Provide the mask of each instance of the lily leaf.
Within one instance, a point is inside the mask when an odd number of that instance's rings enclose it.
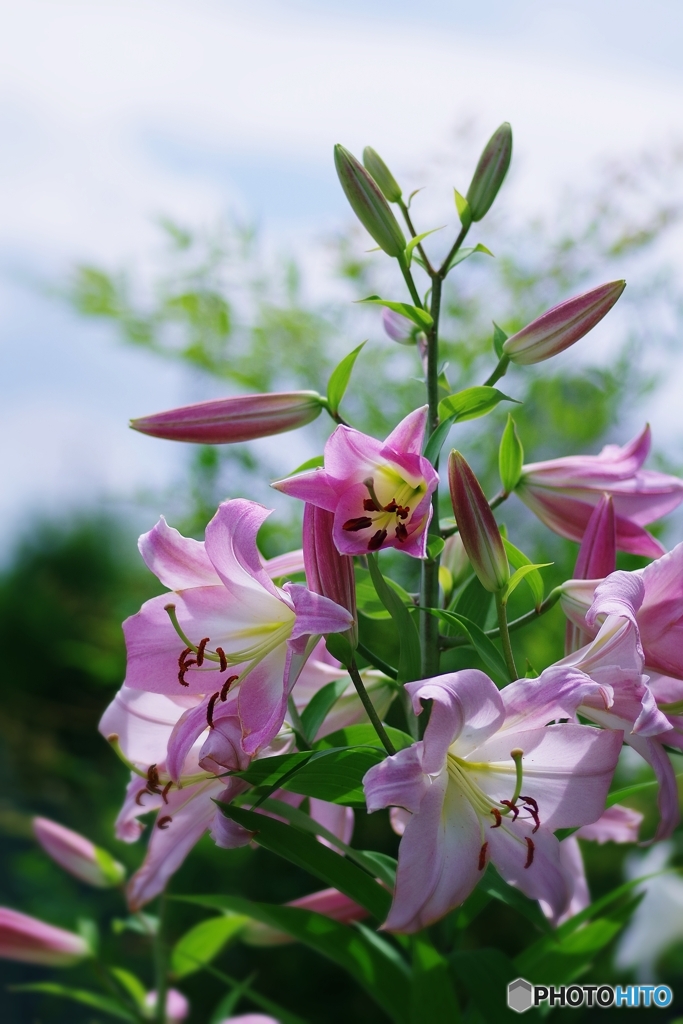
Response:
[[[423,330],[429,329],[433,324],[433,320],[430,314],[425,310],[419,308],[407,303],[397,302],[383,299],[378,296],[373,295],[358,301],[369,304],[373,304],[385,307],[406,317]]]
[[[349,383],[352,371],[356,360],[366,342],[364,342],[342,359],[330,376],[327,388],[327,399],[330,409],[333,414],[337,413]]]

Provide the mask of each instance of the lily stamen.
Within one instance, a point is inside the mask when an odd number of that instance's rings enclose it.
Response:
[[[210,637],[206,637],[201,640],[197,650],[197,656],[196,663],[199,668],[203,664],[205,653],[205,648],[209,641]]]
[[[214,728],[213,718],[213,714],[214,706],[216,702],[220,696],[220,692],[215,692],[211,697],[207,705],[207,721],[209,728]]]
[[[481,871],[485,869],[486,863],[486,857],[488,845],[488,842],[484,842],[481,847],[479,855],[478,868]]]
[[[528,851],[527,854],[527,858],[525,863],[524,868],[527,869],[532,865],[534,857],[535,845],[533,841],[530,837],[525,837],[526,842]]]
[[[161,830],[166,830],[169,826],[172,821],[172,817],[169,815],[164,815],[158,819],[157,824],[157,828]]]

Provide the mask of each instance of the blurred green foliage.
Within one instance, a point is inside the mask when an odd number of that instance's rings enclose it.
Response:
[[[109,519],[83,519],[75,524],[35,526],[0,579],[0,627],[5,685],[1,710],[0,806],[2,902],[71,929],[77,917],[100,919],[105,946],[114,948],[111,920],[125,916],[118,894],[89,891],[49,862],[30,839],[30,814],[41,813],[86,834],[134,869],[143,855],[143,843],[130,847],[112,840],[112,826],[128,775],[96,731],[98,718],[124,676],[124,650],[119,623],[160,587],[140,563],[125,525]],[[418,357],[383,337],[377,312],[350,303],[373,292],[403,299],[403,285],[367,247],[367,237],[351,228],[298,258],[276,256],[255,232],[232,221],[214,233],[202,234],[165,220],[162,264],[142,278],[87,265],[76,270],[66,291],[68,300],[82,315],[108,320],[123,341],[184,364],[208,392],[299,388],[325,389],[331,369],[365,337],[369,338],[354,371],[343,413],[355,426],[383,437],[407,411],[424,401]],[[625,440],[642,398],[655,386],[681,325],[682,303],[658,249],[682,212],[667,199],[661,182],[678,164],[647,159],[607,170],[592,193],[565,197],[547,217],[528,224],[499,217],[477,227],[478,236],[498,257],[474,256],[451,274],[446,291],[443,336],[444,379],[453,391],[482,381],[492,366],[492,319],[510,333],[559,300],[609,277],[634,276],[604,338],[609,355],[587,360],[590,344],[547,365],[509,373],[504,389],[525,403],[514,411],[527,461]],[[320,451],[332,424],[321,419],[303,430],[302,458],[293,442],[280,436],[272,445],[195,449],[188,459],[188,479],[167,498],[173,524],[200,537],[219,500],[231,495],[269,501],[266,482]],[[381,1015],[340,971],[294,945],[259,951],[234,942],[215,963],[237,979],[256,971],[256,988],[315,1022],[380,1021]],[[261,850],[221,851],[205,838],[173,880],[173,892],[223,891],[280,903],[317,888],[309,876]],[[512,540],[536,561],[555,561],[544,573],[547,588],[570,575],[577,548],[541,528],[514,498],[498,513]],[[459,427],[458,442],[491,492],[497,489],[497,448],[508,410]],[[467,943],[515,953],[530,939],[513,910],[495,901],[484,908],[467,934]],[[558,607],[540,622],[514,638],[517,657],[539,671],[561,651],[564,623]],[[3,995],[2,1021],[92,1021],[92,1012],[38,996]],[[225,988],[214,976],[197,973],[182,984],[193,1006],[191,1024],[208,1021]],[[620,847],[585,845],[596,894],[614,886],[625,853]],[[266,555],[299,545],[297,502],[261,532]],[[397,842],[383,815],[358,815],[355,844],[395,853]],[[151,987],[145,937],[126,931],[124,963]],[[410,591],[416,588],[416,564],[390,553],[382,556],[383,566]],[[170,904],[170,930],[172,939],[203,917],[196,909]],[[49,976],[39,969],[1,962],[0,985]],[[396,655],[386,620],[373,621],[373,647],[392,661]],[[595,978],[613,979],[608,950],[592,966]],[[454,915],[434,928],[435,941],[458,934]],[[511,599],[511,617],[530,607],[524,584]],[[444,655],[444,669],[472,663],[471,652]],[[78,968],[64,981],[87,984],[87,968]],[[314,271],[323,300],[310,299]],[[328,267],[328,285],[320,289],[319,266]],[[398,705],[389,720],[403,725]]]

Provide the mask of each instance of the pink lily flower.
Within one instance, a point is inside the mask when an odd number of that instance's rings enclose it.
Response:
[[[342,923],[352,923],[356,921],[363,920],[369,916],[369,911],[334,888],[328,888],[288,902],[285,906],[309,910]],[[239,938],[248,945],[259,946],[285,945],[295,941],[290,935],[258,921],[249,921]]]
[[[345,426],[337,427],[326,443],[324,468],[275,482],[272,486],[278,490],[334,513],[333,538],[338,551],[345,555],[360,555],[392,546],[419,559],[425,557],[428,525],[432,516],[431,496],[438,483],[438,475],[427,459],[421,455],[427,416],[426,406],[409,414],[383,442]]]
[[[600,577],[605,577],[616,570],[616,526],[613,500],[611,496],[603,495],[591,515],[580,547],[574,571],[574,578],[578,580],[593,579]],[[568,654],[584,646],[592,637],[584,632],[580,625],[568,620],[565,639],[565,653]]]
[[[166,1024],[179,1024],[187,1018],[190,1012],[190,1005],[185,996],[176,989],[170,988],[166,994],[165,1014],[166,1018]],[[144,1005],[152,1014],[156,1009],[157,1001],[157,995],[156,991],[151,991],[145,996]]]
[[[132,420],[130,426],[137,431],[159,438],[203,444],[218,444],[235,443],[277,434],[300,428],[318,417],[323,407],[323,399],[315,391],[300,391],[296,392],[243,395],[206,401]]]
[[[56,967],[69,966],[91,955],[91,951],[85,940],[80,936],[8,908],[0,908],[0,957],[16,961]]]
[[[596,456],[570,456],[524,466],[516,491],[521,499],[550,529],[564,537],[581,542],[594,507],[605,493],[613,497],[616,521],[617,549],[656,558],[664,553],[664,547],[643,527],[669,513],[683,501],[683,480],[666,474],[641,468],[651,446],[650,427],[646,426],[641,434],[623,447],[608,445]]]
[[[597,572],[584,583],[573,580],[567,581],[562,588],[561,604],[569,620],[590,635],[595,635],[601,618],[593,616],[591,624],[586,621],[586,614],[599,594],[601,603],[626,601],[627,614],[634,614],[645,658],[645,671],[683,679],[683,543],[642,569],[631,572],[613,572],[603,580]]]
[[[559,662],[554,669],[578,669],[603,685],[611,687],[613,700],[607,705],[589,694],[582,702],[579,711],[585,717],[606,729],[615,729],[621,733],[625,742],[636,750],[652,767],[659,784],[658,801],[660,820],[655,836],[657,840],[665,838],[673,832],[680,818],[675,774],[665,748],[674,732],[673,724],[658,707],[654,694],[648,685],[648,677],[643,675],[644,657],[637,624],[636,613],[642,601],[644,586],[635,573],[616,572],[595,590],[595,601],[586,615],[586,624],[590,628],[601,622],[597,635],[590,644]]]
[[[423,739],[370,769],[364,780],[368,812],[395,805],[411,813],[400,844],[395,897],[384,928],[399,932],[414,932],[441,918],[465,899],[476,885],[490,859],[507,882],[517,886],[530,897],[544,901],[555,916],[565,911],[570,899],[570,885],[560,861],[560,845],[553,833],[556,828],[579,826],[600,817],[621,745],[621,736],[572,723],[547,725],[553,719],[574,717],[578,705],[587,694],[602,694],[604,688],[577,672],[552,673],[536,680],[521,680],[499,691],[485,674],[477,670],[468,670],[407,684],[416,714],[421,712],[423,700],[432,699],[433,707]]]
[[[183,537],[161,519],[155,528],[140,539],[139,547],[146,564],[174,594],[153,598],[123,624],[128,656],[126,683],[128,687],[170,695],[204,695],[203,713],[208,726],[231,690],[236,692],[244,753],[252,755],[276,736],[284,718],[288,696],[319,634],[347,631],[354,624],[350,612],[299,584],[286,583],[282,588],[275,586],[261,560],[256,545],[256,534],[270,511],[250,501],[235,499],[222,504],[207,527],[204,544]]]
[[[281,1024],[276,1019],[270,1016],[258,1013],[249,1013],[224,1019],[220,1024]]]
[[[334,515],[325,509],[306,502],[303,519],[304,561],[307,583],[310,590],[327,598],[349,611],[354,621],[353,627],[347,635],[350,644],[354,650],[358,642],[358,634],[354,567],[352,557],[338,553],[333,539]]]
[[[77,833],[57,823],[43,817],[35,817],[32,824],[35,837],[45,851],[57,864],[80,880],[92,886],[103,888],[119,884],[125,877],[125,868],[104,850],[97,847],[89,840]]]

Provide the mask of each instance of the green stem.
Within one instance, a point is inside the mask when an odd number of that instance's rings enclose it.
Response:
[[[156,997],[155,1020],[156,1024],[165,1024],[166,1018],[166,1006],[168,985],[167,966],[167,950],[164,943],[163,933],[165,910],[166,895],[163,891],[159,897],[158,910],[158,927],[154,942],[154,955],[155,977]]]
[[[366,690],[354,659],[348,667],[349,674],[353,682],[359,697],[378,736],[383,745],[390,756],[397,753],[380,719],[369,695]]]
[[[413,238],[417,237],[417,233],[412,222],[408,208],[401,197],[398,203],[407,226]],[[425,264],[425,268],[428,274],[433,277],[435,273],[434,269],[429,260],[420,242],[416,247]]]
[[[360,642],[358,642],[357,647],[358,653],[375,668],[381,671],[388,677],[394,680],[397,680],[397,670],[386,662]]]
[[[462,227],[460,232],[447,256],[438,272],[438,277],[442,280],[445,278],[448,272],[449,264],[460,248],[468,232],[470,225]]]
[[[537,609],[533,609],[507,624],[508,632],[519,629],[538,619],[555,605],[561,596],[561,588],[555,588]],[[468,645],[470,641],[464,637],[452,637],[440,636],[440,645],[442,649],[446,649]],[[500,628],[496,627],[485,632],[486,636],[492,639],[497,639],[501,636]]]
[[[484,386],[493,386],[499,379],[505,375],[510,362],[509,356],[503,355],[500,359],[496,367],[489,377],[484,383]]]
[[[413,302],[417,308],[423,309],[424,308],[411,273],[403,256],[399,256],[398,259],[399,265],[404,278],[411,295]]]
[[[293,728],[297,736],[297,747],[308,750],[312,748],[306,739],[304,726],[295,704],[293,697],[290,695],[287,702],[288,710],[291,720]]]
[[[506,605],[500,592],[495,593],[496,608],[498,616],[501,643],[505,660],[512,681],[517,680],[518,676],[511,645],[507,619]]]

